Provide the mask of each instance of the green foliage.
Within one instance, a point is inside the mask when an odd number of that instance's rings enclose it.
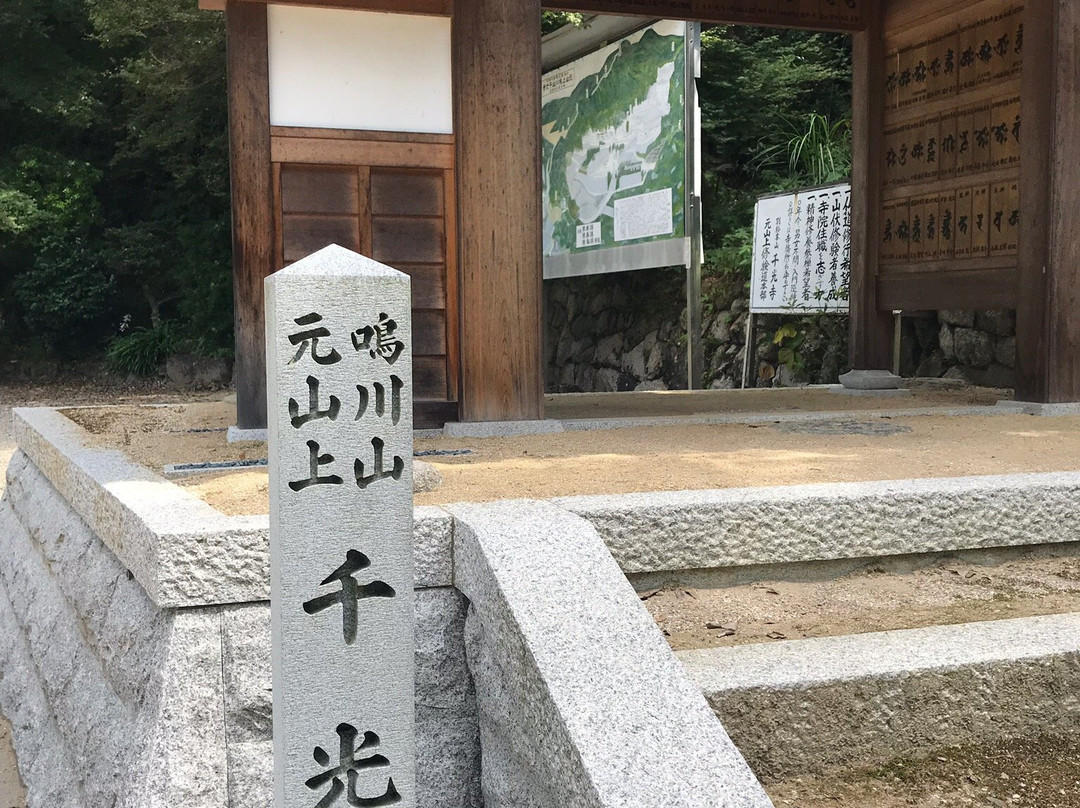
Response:
[[[796,374],[801,373],[805,367],[802,354],[800,350],[806,339],[806,335],[801,330],[797,324],[789,321],[780,326],[773,335],[773,343],[778,349],[777,357],[779,362],[787,366]]]
[[[107,346],[105,357],[108,368],[118,373],[133,374],[139,376],[149,376],[155,373],[162,363],[176,348],[178,342],[173,324],[168,321],[163,321],[151,329],[137,328],[130,332],[113,338]]]
[[[792,133],[786,144],[778,144],[763,151],[759,159],[760,165],[774,162],[779,154],[786,154],[789,175],[793,178],[811,186],[830,184],[845,181],[850,177],[851,163],[851,136],[850,121],[845,118],[831,124],[827,116],[811,112],[802,130],[796,125],[789,123],[789,129]]]
[[[54,350],[70,355],[82,354],[96,347],[110,311],[110,298],[113,288],[113,281],[104,271],[92,247],[79,237],[68,240],[50,235],[42,242],[32,269],[17,278],[14,287],[14,297],[21,307],[23,321],[30,334],[37,336]]]
[[[152,0],[10,0],[0,6],[0,37],[12,47],[0,51],[0,330],[0,344],[20,343],[37,333],[60,353],[73,355],[105,344],[119,315],[128,313],[137,326],[174,318],[177,330],[194,335],[205,350],[220,353],[232,350],[227,130],[223,15],[199,12],[195,3]],[[78,300],[68,292],[85,284],[85,294]],[[65,314],[56,309],[65,298],[73,304]]]
[[[567,25],[572,25],[578,27],[584,27],[585,23],[585,15],[577,12],[547,11],[541,12],[541,34],[544,35],[551,33]]]

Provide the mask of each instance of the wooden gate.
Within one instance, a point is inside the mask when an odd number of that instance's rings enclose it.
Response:
[[[445,421],[458,419],[458,321],[455,195],[452,136],[275,127],[271,130],[278,268],[285,266],[333,242],[411,275],[412,280],[414,425],[420,427],[441,426]]]

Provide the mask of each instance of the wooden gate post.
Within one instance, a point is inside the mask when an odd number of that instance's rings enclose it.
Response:
[[[540,419],[543,415],[543,376],[541,343],[542,285],[540,143],[540,0],[455,0],[452,24],[453,79],[457,152],[460,289],[461,414],[464,421]]]

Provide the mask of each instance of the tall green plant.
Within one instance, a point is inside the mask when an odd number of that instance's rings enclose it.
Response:
[[[779,163],[781,159],[786,159],[787,169],[791,180],[796,184],[822,185],[844,181],[850,177],[851,165],[851,127],[849,118],[841,118],[832,123],[827,115],[811,112],[803,123],[788,122],[786,140],[767,147],[759,154],[758,167]]]

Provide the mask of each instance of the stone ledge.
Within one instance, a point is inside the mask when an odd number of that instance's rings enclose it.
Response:
[[[480,718],[482,791],[487,808],[534,808],[566,804],[578,808],[622,808],[633,804],[679,808],[765,808],[772,804],[676,659],[657,627],[590,524],[549,503],[534,500],[453,505],[458,531],[455,546],[455,585],[469,600],[466,634],[467,657],[475,684]]]
[[[552,501],[592,522],[626,574],[886,556],[1080,541],[1080,471],[1013,475],[788,486],[560,498]]]
[[[226,516],[190,493],[128,459],[122,452],[94,446],[88,432],[53,408],[17,408],[12,412],[16,443],[136,578],[159,608],[174,608],[269,600],[268,516]],[[414,512],[416,588],[451,585],[453,521],[449,514],[435,507],[417,507]]]
[[[867,760],[868,749],[880,761],[955,745],[1072,732],[1080,718],[1080,614],[1064,614],[989,622],[679,652],[679,658],[756,772],[766,778],[791,777]]]

